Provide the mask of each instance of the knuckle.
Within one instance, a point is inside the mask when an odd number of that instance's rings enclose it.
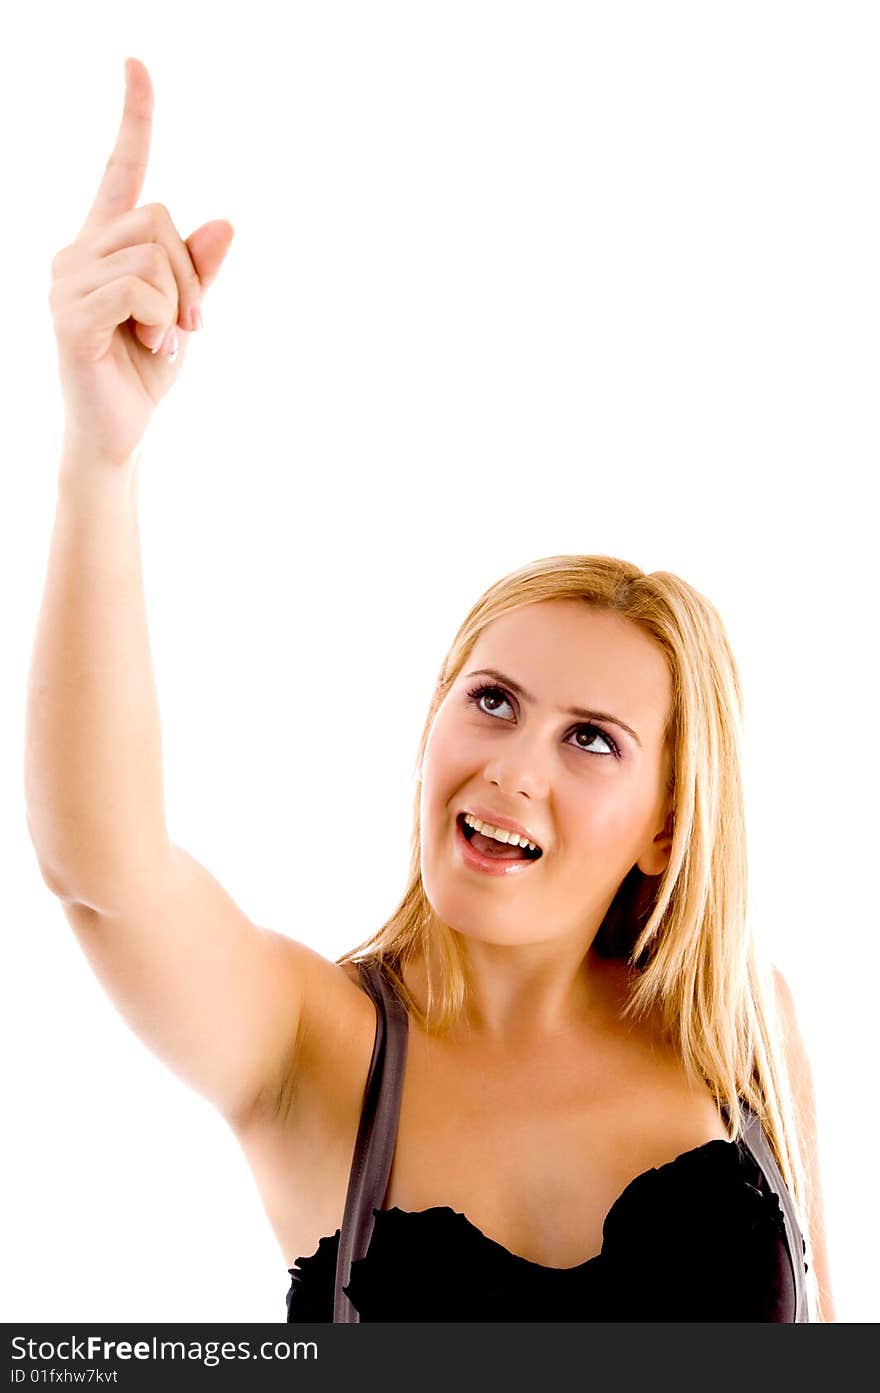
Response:
[[[75,249],[73,246],[65,246],[56,253],[50,264],[50,271],[53,278],[58,278],[64,274],[70,262]]]
[[[157,279],[162,278],[167,270],[168,260],[167,254],[163,246],[159,243],[146,243],[143,250],[143,256],[148,274]]]
[[[152,203],[145,206],[139,210],[145,219],[151,234],[155,237],[161,237],[167,231],[167,212],[162,204]]]
[[[167,231],[171,224],[171,216],[164,203],[148,203],[147,207],[152,225],[162,231]]]
[[[181,237],[166,205],[159,203],[147,205],[152,228],[159,234],[159,243],[175,275],[179,274],[178,269],[182,262],[182,275],[180,275],[180,288],[193,293],[198,293],[200,282],[191,258],[188,246]],[[180,250],[181,255],[172,257],[171,248]]]

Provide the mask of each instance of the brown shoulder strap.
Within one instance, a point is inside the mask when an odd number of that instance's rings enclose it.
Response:
[[[750,1108],[744,1100],[740,1098],[740,1112],[743,1141],[764,1174],[771,1189],[777,1195],[784,1220],[789,1260],[791,1264],[795,1295],[795,1323],[809,1323],[810,1319],[806,1288],[805,1267],[805,1243],[800,1229],[791,1195],[785,1183],[769,1142],[758,1117]],[[727,1110],[723,1109],[726,1118]]]
[[[359,1314],[342,1289],[350,1281],[351,1262],[365,1256],[372,1234],[375,1217],[372,1211],[382,1207],[388,1185],[398,1125],[408,1037],[408,1020],[406,1008],[377,962],[359,961],[357,965],[364,988],[375,1002],[377,1019],[373,1050],[353,1157],[339,1243],[334,1290],[333,1323],[359,1323]]]

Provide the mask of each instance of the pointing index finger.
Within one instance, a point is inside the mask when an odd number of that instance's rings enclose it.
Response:
[[[125,65],[126,84],[123,112],[115,144],[86,222],[102,222],[135,208],[143,186],[150,149],[154,98],[151,80],[145,65],[135,58],[128,58]]]

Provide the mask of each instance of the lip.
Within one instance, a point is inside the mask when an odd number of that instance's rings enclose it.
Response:
[[[454,820],[454,834],[457,851],[465,865],[469,868],[486,875],[495,877],[517,875],[538,863],[542,857],[535,860],[506,860],[487,857],[478,852],[468,841],[464,835],[459,813]],[[486,821],[490,820],[487,816]]]
[[[526,828],[511,819],[478,805],[465,805],[457,811],[459,815],[464,812],[470,813],[477,818],[501,829],[516,833],[535,843],[542,851],[546,851],[543,841]]]

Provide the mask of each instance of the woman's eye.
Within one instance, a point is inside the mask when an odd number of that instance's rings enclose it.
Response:
[[[578,727],[573,735],[577,735],[582,731],[588,732],[590,739],[593,740],[597,737],[605,743],[608,755],[617,755],[617,749],[610,737],[605,734],[601,729],[591,724],[587,724]],[[585,749],[590,753],[604,753],[601,751],[597,751],[591,746],[579,745],[579,748]]]
[[[572,737],[578,737],[583,732],[587,732],[591,744],[585,744],[576,739],[575,743],[577,748],[587,753],[599,755],[603,757],[619,757],[619,750],[612,738],[603,730],[592,723],[585,723],[578,726],[572,733]],[[494,700],[498,699],[502,705],[511,705],[510,700],[501,688],[489,686],[473,688],[468,693],[468,697],[481,711],[493,716],[497,713],[495,709],[487,709],[482,703],[487,699]],[[593,748],[597,737],[605,744],[606,750]]]
[[[471,693],[479,709],[484,709],[481,704],[487,695],[492,698],[500,697],[502,704],[510,705],[508,699],[496,688],[483,688]]]

